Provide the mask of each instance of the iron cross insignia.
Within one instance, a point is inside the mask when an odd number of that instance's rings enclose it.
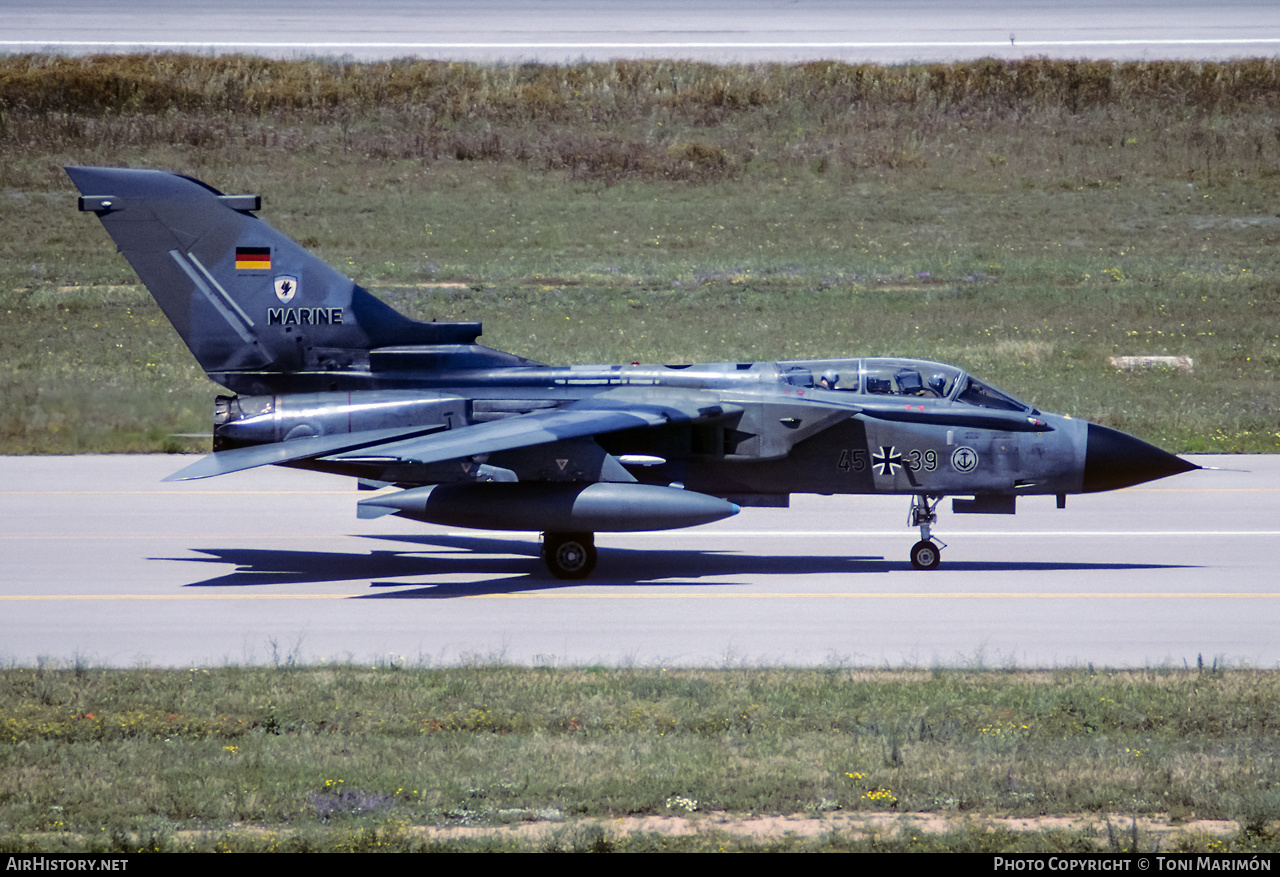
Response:
[[[896,452],[896,448],[881,446],[878,452],[872,455],[872,462],[873,468],[878,468],[881,476],[896,474],[897,470],[904,468],[902,455]]]

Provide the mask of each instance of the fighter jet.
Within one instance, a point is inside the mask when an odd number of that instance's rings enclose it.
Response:
[[[383,489],[356,506],[361,518],[395,515],[418,521],[478,529],[542,531],[544,564],[559,579],[585,579],[596,565],[595,532],[676,529],[727,518],[745,507],[787,507],[791,494],[901,494],[910,501],[909,525],[920,529],[909,559],[917,570],[938,568],[943,544],[932,533],[941,501],[951,496],[954,514],[1014,514],[1020,497],[1053,495],[1062,509],[1067,495],[1118,489],[1199,467],[1118,430],[1038,410],[953,365],[899,357],[660,365],[547,365],[477,344],[479,322],[419,322],[404,316],[255,216],[262,204],[256,195],[228,195],[185,175],[155,170],[73,167],[66,170],[80,191],[79,210],[95,213],[211,379],[231,392],[215,399],[212,453],[166,480],[199,479],[272,464],[356,477],[363,488]]]

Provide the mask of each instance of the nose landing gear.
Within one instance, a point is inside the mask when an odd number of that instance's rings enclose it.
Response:
[[[945,544],[931,536],[930,528],[937,520],[936,510],[943,497],[931,497],[927,495],[914,495],[909,517],[909,526],[919,526],[921,540],[912,547],[910,555],[912,566],[918,570],[935,570],[940,564],[942,550]]]

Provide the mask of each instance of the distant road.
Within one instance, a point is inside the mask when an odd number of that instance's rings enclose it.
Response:
[[[1272,0],[939,0],[540,0],[371,0],[354,4],[346,0],[162,0],[141,0],[128,4],[90,0],[6,0],[0,8],[0,52],[106,53],[144,51],[242,52],[277,57],[334,56],[369,59],[409,56],[457,60],[564,62],[618,58],[690,58],[714,62],[797,61],[819,59],[890,62],[1050,56],[1125,59],[1187,58],[1212,60],[1280,53],[1280,5]]]
[[[1056,510],[1052,496],[1022,498],[1017,516],[954,516],[946,503],[935,534],[948,543],[939,571],[912,571],[906,553],[918,536],[906,526],[906,497],[796,497],[791,510],[749,509],[734,518],[691,530],[599,536],[600,566],[585,583],[555,580],[541,567],[536,534],[464,531],[388,518],[358,520],[351,481],[281,468],[247,472],[199,482],[161,483],[191,458],[156,456],[0,458],[0,661],[30,665],[44,658],[121,666],[328,660],[452,663],[475,659],[526,663],[684,665],[753,664],[895,666],[1180,666],[1217,660],[1268,668],[1280,667],[1280,519],[1280,457],[1217,457],[1197,461],[1251,470],[1193,472],[1125,491],[1069,498],[1067,510]]]

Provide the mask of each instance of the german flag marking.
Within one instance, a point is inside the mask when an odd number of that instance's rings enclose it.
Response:
[[[236,261],[235,266],[237,270],[271,270],[271,251],[269,247],[236,247]]]

